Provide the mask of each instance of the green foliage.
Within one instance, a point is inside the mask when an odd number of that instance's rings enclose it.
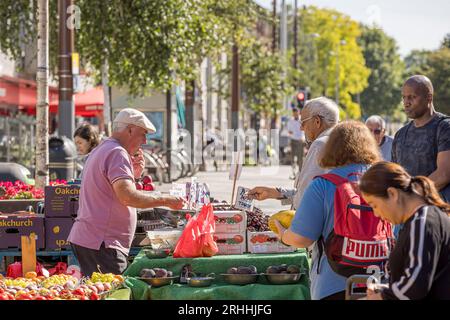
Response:
[[[22,57],[22,46],[26,44],[30,44],[32,39],[37,35],[36,29],[37,11],[32,9],[37,7],[37,0],[2,0],[0,3],[0,14],[2,18],[0,20],[0,50],[14,59],[18,59]]]
[[[251,39],[246,45],[241,47],[241,84],[244,94],[244,104],[256,112],[262,112],[266,114],[274,115],[274,110],[278,111],[283,109],[283,97],[295,89],[284,80],[285,65],[288,65],[288,58],[277,52],[273,53],[270,48],[255,39]]]
[[[445,47],[432,53],[431,53],[428,60],[430,69],[429,77],[433,84],[435,90],[434,97],[434,105],[437,111],[450,115],[450,49]]]
[[[311,6],[300,10],[299,43],[300,47],[299,58],[299,67],[300,71],[299,86],[310,86],[313,97],[323,95],[334,98],[336,96],[337,80],[339,84],[339,95],[340,105],[343,109],[342,114],[344,118],[360,118],[361,114],[360,106],[352,98],[367,87],[370,70],[366,67],[362,51],[357,41],[361,33],[359,24],[340,12],[328,9],[321,9]]]
[[[360,96],[363,114],[364,118],[375,114],[389,116],[393,116],[396,110],[399,108],[401,100],[401,89],[405,67],[398,52],[398,48],[394,39],[385,34],[383,30],[377,27],[372,27],[362,26],[362,34],[358,41],[362,48],[367,67],[371,69],[371,73],[368,80],[369,84],[367,88],[362,92]]]
[[[81,27],[76,32],[75,50],[80,52],[83,66],[92,71],[99,78],[101,67],[106,60],[109,64],[109,78],[112,85],[127,86],[131,94],[138,95],[144,94],[151,89],[165,90],[181,80],[189,81],[198,77],[198,65],[205,56],[213,56],[225,46],[229,46],[235,40],[240,41],[245,24],[256,15],[256,6],[249,0],[77,0],[76,4],[81,10]],[[0,14],[3,18],[0,22],[0,48],[15,59],[21,56],[20,39],[28,43],[34,40],[36,32],[36,19],[28,18],[36,14],[36,0],[31,4],[29,0],[1,0],[0,5]],[[49,43],[51,71],[56,75],[58,48],[58,21],[57,0],[49,0],[50,31]]]

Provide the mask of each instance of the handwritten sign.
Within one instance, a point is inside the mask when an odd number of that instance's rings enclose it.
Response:
[[[250,189],[239,186],[237,192],[236,202],[235,202],[234,206],[239,209],[251,211],[253,208],[253,200],[247,197],[247,193]]]

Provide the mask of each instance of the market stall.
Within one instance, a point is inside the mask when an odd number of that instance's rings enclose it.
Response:
[[[169,257],[158,259],[148,259],[142,250],[127,269],[124,274],[132,292],[133,299],[144,300],[148,299],[155,300],[271,300],[303,300],[310,299],[307,255],[304,250],[292,253],[268,254],[222,255],[204,258],[177,258]],[[233,285],[226,283],[221,274],[226,273],[229,268],[237,266],[245,266],[254,265],[262,274],[270,266],[283,264],[296,265],[302,267],[303,273],[298,283],[282,285],[271,285],[265,277],[260,275],[256,283],[245,285]],[[186,284],[179,284],[177,280],[171,285],[153,288],[145,282],[138,279],[140,271],[145,268],[162,268],[172,271],[174,275],[180,275],[182,269],[185,264],[190,264],[194,273],[206,275],[212,273],[216,274],[211,286],[202,288],[191,287]]]

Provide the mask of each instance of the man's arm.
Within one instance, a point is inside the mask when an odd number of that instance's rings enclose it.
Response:
[[[437,168],[433,173],[429,175],[429,177],[434,183],[437,189],[440,190],[447,186],[450,182],[450,150],[447,151],[439,152],[437,156]]]
[[[148,195],[142,192],[137,191],[135,185],[133,181],[129,179],[121,179],[113,182],[113,187],[115,194],[119,200],[122,205],[137,208],[145,208],[158,207],[162,206],[177,210],[182,209],[184,204],[184,200],[179,197],[168,196],[160,197]]]

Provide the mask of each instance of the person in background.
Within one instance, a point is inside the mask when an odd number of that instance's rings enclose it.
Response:
[[[76,146],[77,150],[78,156],[76,160],[76,166],[79,173],[78,177],[81,178],[82,176],[82,171],[90,152],[99,145],[100,141],[99,135],[98,133],[91,124],[86,123],[81,125],[75,130],[74,136],[74,142]]]
[[[385,161],[391,161],[391,152],[392,148],[393,138],[387,135],[386,134],[386,124],[383,118],[377,115],[373,115],[368,118],[365,123],[374,136],[380,148],[382,156]]]
[[[417,75],[408,79],[403,86],[402,90],[402,94],[404,109],[408,117],[413,120],[399,130],[395,135],[392,148],[392,161],[402,166],[410,175],[415,176],[421,175],[426,176],[432,180],[445,202],[450,202],[450,117],[436,111],[434,105],[433,99],[434,89],[430,80],[426,77],[422,75]]]
[[[301,119],[300,124],[305,133],[306,141],[310,145],[303,165],[294,182],[294,188],[288,189],[280,187],[271,187],[259,186],[249,190],[248,195],[251,199],[262,201],[266,199],[278,199],[282,201],[282,205],[286,205],[290,204],[293,210],[297,209],[306,188],[315,176],[323,174],[327,172],[327,170],[319,166],[319,158],[332,130],[339,121],[339,108],[335,102],[325,97],[320,97],[308,101],[305,105],[301,112]]]
[[[297,172],[301,170],[303,162],[303,154],[305,135],[301,129],[299,111],[297,108],[292,108],[292,118],[288,121],[287,125],[288,135],[290,140],[291,154],[291,163],[293,170],[293,175],[290,177],[294,180],[296,176]],[[298,171],[293,169],[297,166]]]
[[[450,211],[450,204],[445,203],[439,195],[432,181],[424,176],[411,176],[400,165],[387,162],[380,162],[371,167],[363,176],[360,182],[360,189],[364,198],[373,209],[376,216],[395,224],[403,224],[396,245],[390,255],[387,273],[389,277],[389,288],[384,288],[379,294],[372,290],[368,290],[368,300],[405,300],[428,299],[450,300],[450,219],[448,215]]]
[[[339,275],[333,271],[325,254],[320,253],[320,239],[327,239],[329,235],[334,229],[335,186],[332,182],[320,177],[313,180],[306,189],[291,225],[287,230],[279,222],[275,221],[278,231],[277,235],[282,243],[298,248],[307,248],[313,245],[312,254],[312,262],[310,271],[311,287],[311,296],[313,300],[345,300],[346,277]],[[381,160],[379,149],[374,137],[363,123],[354,121],[345,121],[335,126],[323,150],[320,162],[321,168],[332,169],[328,172],[355,182],[371,165]]]
[[[177,210],[183,208],[185,202],[181,197],[167,196],[157,196],[146,194],[136,189],[135,178],[141,177],[145,163],[141,146],[146,143],[146,134],[155,132],[155,128],[143,113],[130,107],[120,111],[113,122],[113,132],[111,137],[105,140],[92,151],[84,169],[84,177],[81,182],[78,213],[68,238],[76,257],[85,276],[89,276],[94,272],[121,274],[127,266],[127,257],[135,232],[137,220],[136,208],[168,207]]]

